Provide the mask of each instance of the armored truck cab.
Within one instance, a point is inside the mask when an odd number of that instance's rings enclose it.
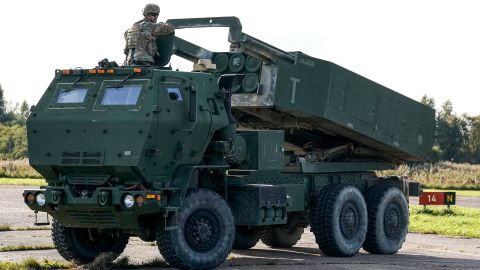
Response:
[[[146,241],[155,241],[161,254],[169,264],[184,269],[210,269],[225,261],[231,249],[250,249],[260,240],[268,246],[286,248],[295,245],[309,225],[323,254],[335,256],[353,256],[362,247],[370,253],[395,254],[405,241],[408,225],[408,195],[415,185],[403,176],[377,177],[375,171],[394,167],[409,160],[419,160],[432,145],[433,129],[433,110],[330,62],[310,57],[298,52],[286,52],[243,33],[238,18],[232,17],[168,20],[178,29],[193,27],[229,27],[230,52],[212,52],[173,35],[157,40],[157,47],[167,57],[160,57],[156,66],[120,66],[105,61],[95,68],[56,70],[54,79],[37,105],[33,108],[27,123],[30,164],[47,179],[48,186],[24,191],[25,203],[33,210],[47,213],[53,217],[52,235],[55,246],[64,258],[86,264],[102,253],[110,252],[112,260],[124,250],[130,236],[137,236]],[[163,67],[172,53],[194,62],[194,72],[182,72]]]
[[[218,88],[213,74],[203,73],[186,73],[148,68],[112,68],[110,69],[70,70],[58,70],[53,81],[28,120],[28,132],[30,164],[52,183],[64,182],[74,184],[89,184],[104,185],[113,174],[121,184],[144,184],[160,186],[166,185],[165,181],[172,179],[175,167],[182,164],[199,164],[212,136],[212,130],[217,130],[229,124],[221,99],[215,95]],[[167,156],[175,159],[166,159]]]

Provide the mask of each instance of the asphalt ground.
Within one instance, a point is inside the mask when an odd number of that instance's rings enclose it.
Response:
[[[322,254],[317,247],[312,233],[306,230],[301,239],[294,247],[286,249],[272,249],[259,242],[254,248],[244,251],[233,250],[226,261],[218,268],[223,269],[264,269],[291,270],[293,266],[297,269],[352,269],[365,270],[388,269],[420,269],[424,270],[439,269],[480,269],[480,239],[470,239],[443,237],[435,235],[409,234],[401,250],[396,255],[373,255],[361,250],[359,254],[353,257],[345,258],[330,257]],[[25,244],[26,245],[41,245],[52,244],[49,230],[38,230],[36,231],[20,231],[0,232],[0,246]],[[127,256],[132,264],[140,265],[145,262],[161,258],[159,251],[153,243],[144,242],[137,238],[131,238],[127,247],[121,256]],[[65,261],[54,248],[49,250],[0,252],[0,261],[18,261],[28,258],[35,258],[39,260],[47,259],[61,261]]]

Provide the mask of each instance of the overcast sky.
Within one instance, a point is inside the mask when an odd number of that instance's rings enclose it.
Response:
[[[85,0],[77,1],[55,0],[23,0],[19,1],[0,1],[0,81],[7,100],[14,103],[26,100],[30,104],[36,103],[53,78],[55,69],[82,67],[91,69],[104,57],[123,63],[124,32],[134,22],[142,18],[141,10],[146,3],[158,3],[161,7],[160,22],[170,18],[180,18],[226,16],[236,16],[240,18],[244,32],[286,51],[301,51],[311,56],[331,61],[416,100],[426,94],[436,100],[437,107],[450,98],[458,114],[480,115],[480,1],[404,0],[399,1],[347,0],[325,1],[321,0],[273,1],[244,0],[236,1],[191,1],[181,0],[167,1]],[[207,29],[197,33],[185,30],[176,31],[178,35],[211,50],[228,51],[227,31]],[[174,59],[171,67],[185,69],[185,63]]]

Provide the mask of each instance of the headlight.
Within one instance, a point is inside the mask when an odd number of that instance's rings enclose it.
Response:
[[[126,194],[123,199],[123,203],[126,208],[130,208],[134,206],[135,201],[133,196],[129,194]]]
[[[44,206],[46,202],[45,197],[46,196],[42,193],[38,193],[35,198],[37,205],[42,206]]]

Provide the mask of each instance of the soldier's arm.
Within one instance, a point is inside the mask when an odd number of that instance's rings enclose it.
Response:
[[[162,23],[157,23],[154,28],[153,33],[154,36],[158,36],[167,35],[171,33],[175,30],[173,25],[169,23],[164,23],[160,22]]]

